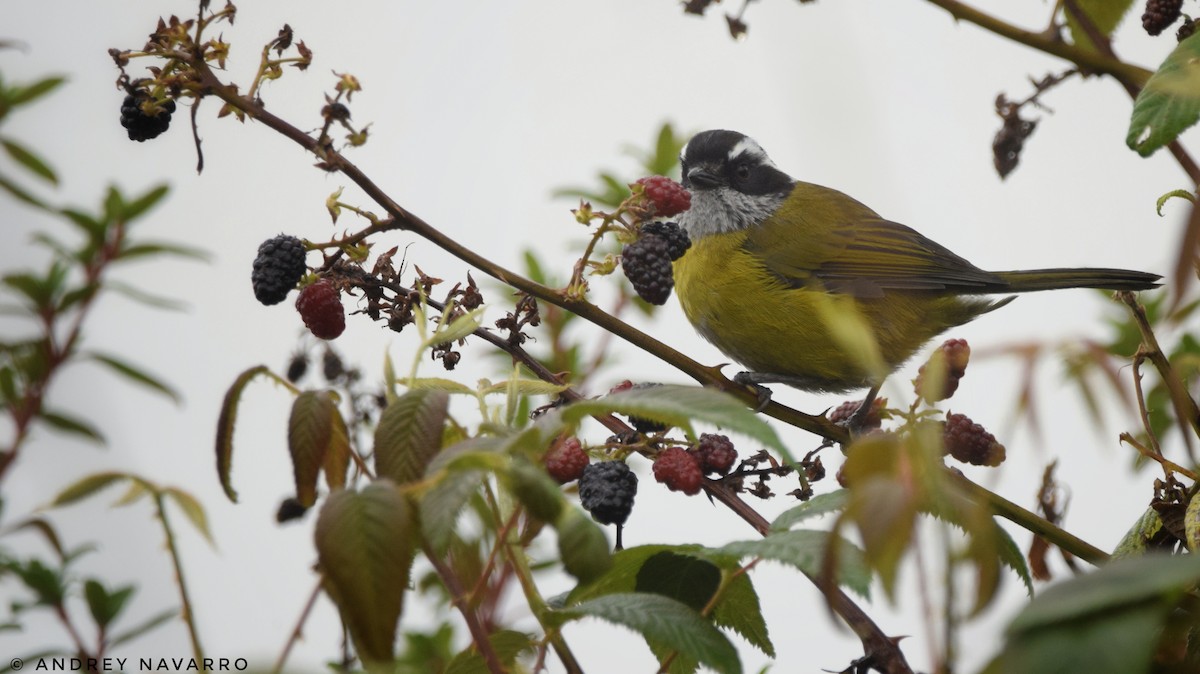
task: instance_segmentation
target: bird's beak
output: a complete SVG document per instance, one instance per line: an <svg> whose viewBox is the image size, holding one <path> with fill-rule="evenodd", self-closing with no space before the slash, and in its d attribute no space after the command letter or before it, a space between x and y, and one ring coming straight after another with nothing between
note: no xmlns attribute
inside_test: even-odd
<svg viewBox="0 0 1200 674"><path fill-rule="evenodd" d="M716 174L702 166L690 169L685 177L685 187L700 189L711 189L720 186L722 183L720 179Z"/></svg>

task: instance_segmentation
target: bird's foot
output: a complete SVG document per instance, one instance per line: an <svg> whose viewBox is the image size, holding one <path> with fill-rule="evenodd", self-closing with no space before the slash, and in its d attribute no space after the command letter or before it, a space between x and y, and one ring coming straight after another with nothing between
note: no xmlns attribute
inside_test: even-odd
<svg viewBox="0 0 1200 674"><path fill-rule="evenodd" d="M733 378L733 382L745 386L754 392L757 401L754 410L757 413L761 413L771 401L772 395L772 391L757 381L757 373L745 371L737 373Z"/></svg>

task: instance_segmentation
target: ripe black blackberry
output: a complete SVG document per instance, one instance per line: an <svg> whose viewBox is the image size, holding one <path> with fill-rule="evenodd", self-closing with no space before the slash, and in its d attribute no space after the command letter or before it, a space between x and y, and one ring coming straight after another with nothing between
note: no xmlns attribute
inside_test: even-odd
<svg viewBox="0 0 1200 674"><path fill-rule="evenodd" d="M639 433L646 434L660 432L668 430L669 425L661 422L631 415L626 415L629 422ZM644 382L635 384L631 384L627 380L610 390L610 394L625 390L644 390L662 386L662 384L650 382Z"/></svg>
<svg viewBox="0 0 1200 674"><path fill-rule="evenodd" d="M674 222L650 222L643 225L642 230L643 235L654 235L662 237L668 243L668 254L672 261L679 259L691 247L691 241L686 231Z"/></svg>
<svg viewBox="0 0 1200 674"><path fill-rule="evenodd" d="M305 257L306 252L302 242L296 237L281 234L264 242L258 248L257 255L253 263L252 283L256 299L265 305L273 305L282 302L303 276L306 270Z"/></svg>
<svg viewBox="0 0 1200 674"><path fill-rule="evenodd" d="M1006 451L996 438L979 424L962 414L950 413L946 417L943 439L945 452L962 462L975 465L998 466L1006 458Z"/></svg>
<svg viewBox="0 0 1200 674"><path fill-rule="evenodd" d="M636 241L624 247L621 257L621 264L625 274L640 297L651 304L663 306L669 297L674 285L671 264L671 246L664 237L652 234L644 234Z"/></svg>
<svg viewBox="0 0 1200 674"><path fill-rule="evenodd" d="M276 514L276 521L280 524L301 518L307 512L308 508L301 504L297 498L290 497L285 499L281 502Z"/></svg>
<svg viewBox="0 0 1200 674"><path fill-rule="evenodd" d="M1194 34L1196 30L1196 21L1190 18L1185 17L1184 21L1177 30L1176 35L1177 41L1181 42Z"/></svg>
<svg viewBox="0 0 1200 674"><path fill-rule="evenodd" d="M140 142L157 137L169 128L171 116L176 108L175 100L167 100L158 104L159 110L155 115L147 115L141 106L151 99L149 94L142 90L137 90L134 94L129 94L124 98L121 108L120 123L127 131L129 139Z"/></svg>
<svg viewBox="0 0 1200 674"><path fill-rule="evenodd" d="M582 506L591 513L593 519L603 524L612 524L623 525L631 512L637 489L637 477L623 461L604 461L590 464L585 467L579 480L579 493Z"/></svg>
<svg viewBox="0 0 1200 674"><path fill-rule="evenodd" d="M1174 23L1181 15L1183 0L1147 0L1144 12L1142 16L1142 24L1147 33L1152 36L1157 36Z"/></svg>

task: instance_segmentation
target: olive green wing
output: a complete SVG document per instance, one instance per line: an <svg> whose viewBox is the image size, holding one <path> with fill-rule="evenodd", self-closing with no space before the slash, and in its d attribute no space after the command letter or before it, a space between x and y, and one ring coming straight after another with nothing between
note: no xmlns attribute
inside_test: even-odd
<svg viewBox="0 0 1200 674"><path fill-rule="evenodd" d="M906 226L883 219L863 204L836 190L798 182L791 195L768 222L749 231L744 244L747 250L761 259L769 271L793 287L821 287L832 292L846 293L862 298L882 297L890 290L972 293L1003 291L1006 284L998 275L982 270L946 248Z"/></svg>

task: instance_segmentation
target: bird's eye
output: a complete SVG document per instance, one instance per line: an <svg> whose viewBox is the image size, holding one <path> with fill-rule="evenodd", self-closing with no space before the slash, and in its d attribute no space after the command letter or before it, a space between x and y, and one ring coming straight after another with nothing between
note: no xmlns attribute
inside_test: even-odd
<svg viewBox="0 0 1200 674"><path fill-rule="evenodd" d="M739 164L734 167L734 177L738 180L743 181L749 178L751 171L749 166L745 164Z"/></svg>

